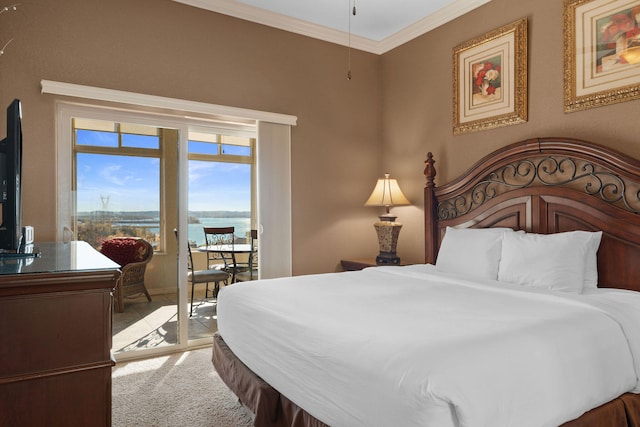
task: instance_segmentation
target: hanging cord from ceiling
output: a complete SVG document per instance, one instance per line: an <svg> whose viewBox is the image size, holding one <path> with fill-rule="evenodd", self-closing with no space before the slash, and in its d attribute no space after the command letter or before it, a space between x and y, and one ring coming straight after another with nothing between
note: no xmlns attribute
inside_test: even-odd
<svg viewBox="0 0 640 427"><path fill-rule="evenodd" d="M351 0L349 0L348 29L348 54L347 69L348 67L347 76L347 80L351 80L352 76L351 67L351 15L356 16L356 9L355 0L353 0L353 6L351 9Z"/></svg>

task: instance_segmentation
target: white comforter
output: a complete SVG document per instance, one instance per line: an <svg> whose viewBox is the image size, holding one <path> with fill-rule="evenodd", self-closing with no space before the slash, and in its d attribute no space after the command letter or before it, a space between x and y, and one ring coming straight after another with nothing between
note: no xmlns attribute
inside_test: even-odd
<svg viewBox="0 0 640 427"><path fill-rule="evenodd" d="M223 289L218 298L218 325L220 334L239 359L281 393L315 417L332 426L487 426L556 426L628 391L640 392L638 373L640 369L640 293L628 291L595 291L587 295L574 295L527 289L493 281L475 282L437 272L431 265L399 267L377 267L355 272L315 275L234 284Z"/></svg>

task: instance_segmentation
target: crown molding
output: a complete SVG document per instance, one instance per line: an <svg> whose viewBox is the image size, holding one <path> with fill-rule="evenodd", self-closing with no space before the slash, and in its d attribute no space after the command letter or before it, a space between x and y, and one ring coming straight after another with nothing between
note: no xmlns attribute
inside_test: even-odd
<svg viewBox="0 0 640 427"><path fill-rule="evenodd" d="M349 37L348 33L298 19L293 18L263 9L235 1L221 0L173 0L176 2L234 17L241 19L295 33L317 39L347 46L349 43ZM373 53L377 48L377 43L367 38L356 36L351 34L351 47L357 49Z"/></svg>
<svg viewBox="0 0 640 427"><path fill-rule="evenodd" d="M375 40L351 34L351 36L346 32L286 16L239 2L226 0L172 0L180 3L272 27L321 40L345 46L371 53L381 55L474 9L487 3L492 0L455 0L447 6L442 8L400 31L380 41Z"/></svg>
<svg viewBox="0 0 640 427"><path fill-rule="evenodd" d="M492 0L456 0L451 3L416 22L406 27L402 30L386 38L379 43L379 48L380 54L391 50L447 23L491 1Z"/></svg>

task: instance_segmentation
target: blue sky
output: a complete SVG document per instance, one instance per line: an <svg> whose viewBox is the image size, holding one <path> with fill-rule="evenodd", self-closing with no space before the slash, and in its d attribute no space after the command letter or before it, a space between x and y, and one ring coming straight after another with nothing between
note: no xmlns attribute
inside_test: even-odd
<svg viewBox="0 0 640 427"><path fill-rule="evenodd" d="M195 161L191 160L189 164L189 193L188 198L189 210L218 210L251 211L251 186L250 165L246 164Z"/></svg>
<svg viewBox="0 0 640 427"><path fill-rule="evenodd" d="M77 210L81 212L107 209L113 211L143 211L159 209L159 159L137 157L102 155L78 153L77 180L78 184L77 199ZM195 161L190 161L189 176L189 210L218 210L247 211L251 210L250 193L250 165L242 164Z"/></svg>

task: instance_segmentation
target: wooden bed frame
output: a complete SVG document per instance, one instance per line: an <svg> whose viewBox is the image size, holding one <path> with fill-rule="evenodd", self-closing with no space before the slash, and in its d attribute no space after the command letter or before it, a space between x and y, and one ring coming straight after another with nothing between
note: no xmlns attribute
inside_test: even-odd
<svg viewBox="0 0 640 427"><path fill-rule="evenodd" d="M564 138L536 138L508 145L483 158L461 177L442 187L435 187L436 172L432 153L427 155L425 172L426 184L424 192L425 226L425 262L434 264L446 226L470 228L505 227L543 234L577 230L604 231L598 255L599 286L640 291L640 162L613 150L580 140ZM263 381L237 359L220 336L214 336L213 363L220 376L238 397L255 415L255 426L325 426ZM640 395L628 393L567 423L563 427L607 426L612 427L640 427Z"/></svg>
<svg viewBox="0 0 640 427"><path fill-rule="evenodd" d="M599 287L611 287L640 291L640 249L640 162L620 153L585 141L563 138L538 138L515 143L498 150L482 159L460 178L437 189L434 184L435 170L433 157L428 153L425 171L427 182L425 189L425 262L435 263L438 249L447 226L483 228L501 226L543 234L575 230L604 231L598 257Z"/></svg>

